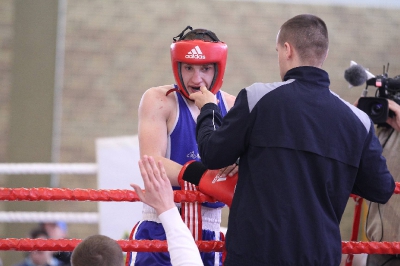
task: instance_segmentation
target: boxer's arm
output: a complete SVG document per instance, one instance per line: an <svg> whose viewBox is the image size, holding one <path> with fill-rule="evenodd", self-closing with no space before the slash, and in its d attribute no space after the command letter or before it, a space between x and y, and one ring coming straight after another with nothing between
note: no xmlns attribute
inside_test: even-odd
<svg viewBox="0 0 400 266"><path fill-rule="evenodd" d="M173 186L178 186L177 177L181 167L181 165L164 157L167 152L168 134L168 128L167 124L169 120L174 120L172 113L175 107L175 102L172 94L168 96L165 95L167 88L163 87L156 87L148 90L144 93L140 102L138 112L138 134L140 153L141 157L148 155L153 157L157 161L162 161L168 176Z"/></svg>

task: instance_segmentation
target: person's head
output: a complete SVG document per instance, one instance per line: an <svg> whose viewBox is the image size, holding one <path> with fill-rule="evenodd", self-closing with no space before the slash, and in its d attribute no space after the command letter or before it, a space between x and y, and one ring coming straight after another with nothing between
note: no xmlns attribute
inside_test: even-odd
<svg viewBox="0 0 400 266"><path fill-rule="evenodd" d="M30 251L29 256L32 261L35 265L47 265L52 259L52 251ZM48 235L46 231L39 227L39 228L32 229L30 233L30 238L35 239L48 239Z"/></svg>
<svg viewBox="0 0 400 266"><path fill-rule="evenodd" d="M71 258L71 266L85 266L89 265L104 266L123 266L124 264L123 252L121 247L115 240L109 237L102 235L94 235L86 238L80 243L76 246L72 253Z"/></svg>
<svg viewBox="0 0 400 266"><path fill-rule="evenodd" d="M281 27L277 37L276 48L278 55L280 73L282 80L287 71L294 67L303 66L312 66L321 68L327 56L329 47L328 31L326 25L322 19L314 15L307 14L303 14L294 17L285 22Z"/></svg>
<svg viewBox="0 0 400 266"><path fill-rule="evenodd" d="M205 86L214 94L218 92L222 85L226 65L227 55L227 45L223 42L219 40L214 32L204 29L192 29L189 25L177 36L173 38L173 42L170 47L172 67L176 83L180 92L188 99L190 94L199 90L201 86ZM191 30L184 34L187 29Z"/></svg>
<svg viewBox="0 0 400 266"><path fill-rule="evenodd" d="M58 221L56 222L46 222L40 223L40 225L47 233L51 239L61 239L66 237L68 228L66 223L62 221Z"/></svg>

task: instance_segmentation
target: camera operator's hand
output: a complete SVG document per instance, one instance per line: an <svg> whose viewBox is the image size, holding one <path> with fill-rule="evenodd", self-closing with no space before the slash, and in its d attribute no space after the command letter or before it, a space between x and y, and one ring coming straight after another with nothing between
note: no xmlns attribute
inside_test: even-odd
<svg viewBox="0 0 400 266"><path fill-rule="evenodd" d="M389 109L394 112L395 116L393 117L388 117L387 122L386 120L387 124L388 124L393 127L393 129L399 132L400 132L400 105L395 102L392 100L388 100L389 105Z"/></svg>

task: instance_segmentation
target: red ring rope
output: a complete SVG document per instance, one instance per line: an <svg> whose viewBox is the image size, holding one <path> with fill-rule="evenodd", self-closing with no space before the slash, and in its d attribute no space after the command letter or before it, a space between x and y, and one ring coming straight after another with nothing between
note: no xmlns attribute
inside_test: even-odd
<svg viewBox="0 0 400 266"><path fill-rule="evenodd" d="M64 200L87 201L141 201L133 190L105 190L83 189L43 188L0 188L0 200L17 201L35 201L46 200L51 201ZM0 239L0 250L32 251L37 250L60 251L71 251L83 240L75 239L62 239L58 240L48 239L34 239L24 238L20 239L10 238L5 239ZM372 254L400 254L400 242L370 242L342 241L342 254L359 254L363 253ZM167 242L156 240L117 240L123 251L152 252L163 252L167 251ZM174 191L174 198L175 202L180 202L184 201L189 202L203 202L205 201L212 202L216 201L212 198L197 191ZM225 245L224 241L195 241L200 251L206 252L215 251L220 252L224 251ZM396 182L396 186L394 194L400 194L400 182ZM356 197L354 194L350 196Z"/></svg>
<svg viewBox="0 0 400 266"><path fill-rule="evenodd" d="M132 202L141 201L133 190L124 190L118 189L112 190L100 189L102 190L88 189L77 189L55 188L0 188L0 200L15 201L58 201L62 200L79 201L127 201ZM174 198L175 202L196 202L194 201L203 202L216 202L213 198L197 191L174 191Z"/></svg>
<svg viewBox="0 0 400 266"><path fill-rule="evenodd" d="M9 251L7 250L24 251L71 251L83 240L77 239L61 239L57 240L51 239L35 239L23 238L19 239L13 238L9 238L5 239L0 239L0 250ZM128 252L132 251L141 252L167 252L167 241L157 240L117 240L123 251ZM222 241L195 241L200 251L207 252L216 251L223 252L225 243Z"/></svg>
<svg viewBox="0 0 400 266"><path fill-rule="evenodd" d="M57 240L49 239L35 239L23 238L19 239L13 238L8 238L6 239L0 239L0 250L5 251L11 250L18 251L33 251L37 250L44 251L71 251L83 240L77 239L61 239ZM342 254L360 254L364 253L373 254L400 254L400 242L368 242L346 241L342 241ZM141 252L167 252L167 242L159 240L117 240L123 251L128 252L132 251ZM224 241L195 241L200 251L207 252L213 251L220 252L224 251L225 245Z"/></svg>

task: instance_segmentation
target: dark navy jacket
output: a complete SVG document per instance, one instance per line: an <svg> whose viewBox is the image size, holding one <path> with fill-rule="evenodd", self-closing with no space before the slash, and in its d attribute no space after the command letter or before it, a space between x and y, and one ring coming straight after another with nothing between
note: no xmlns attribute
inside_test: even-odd
<svg viewBox="0 0 400 266"><path fill-rule="evenodd" d="M341 240L339 224L350 194L354 193L368 200L381 203L387 202L393 193L395 186L394 181L386 166L386 160L381 154L381 146L375 135L373 124L366 114L340 98L329 89L329 76L324 70L312 67L298 67L287 72L283 82L271 83L256 83L244 89L239 93L234 106L222 120L216 105L209 103L203 107L197 121L197 140L202 161L209 169L217 169L233 164L240 156L239 177L229 216L226 240L227 256L225 265L273 265L338 266L341 260Z"/></svg>

